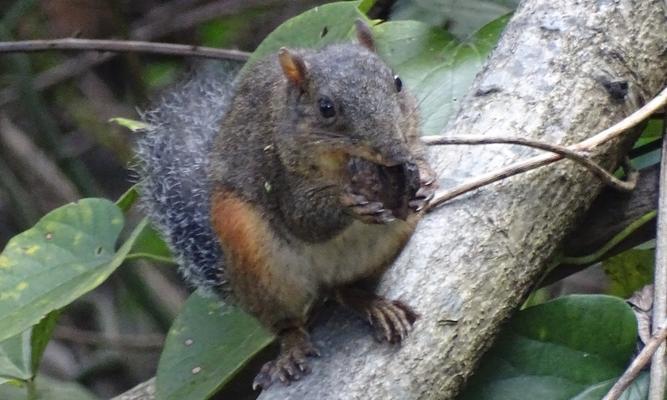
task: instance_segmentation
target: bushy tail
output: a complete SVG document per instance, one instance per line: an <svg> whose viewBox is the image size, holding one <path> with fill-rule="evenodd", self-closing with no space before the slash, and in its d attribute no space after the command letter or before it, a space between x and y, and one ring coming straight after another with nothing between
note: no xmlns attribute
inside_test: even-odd
<svg viewBox="0 0 667 400"><path fill-rule="evenodd" d="M199 288L220 289L225 282L222 266L222 251L210 225L209 207L210 187L206 174L209 153L214 135L218 132L221 120L232 92L234 74L238 71L238 66L226 63L210 63L203 66L187 81L164 95L156 108L143 114L143 120L151 126L137 142L137 161L135 169L139 176L139 185L144 209L154 225L169 245L180 266L180 271L189 282Z"/></svg>

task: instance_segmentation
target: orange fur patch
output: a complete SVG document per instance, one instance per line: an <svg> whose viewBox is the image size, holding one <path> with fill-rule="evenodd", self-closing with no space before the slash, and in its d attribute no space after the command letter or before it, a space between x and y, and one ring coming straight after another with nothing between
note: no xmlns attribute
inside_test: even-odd
<svg viewBox="0 0 667 400"><path fill-rule="evenodd" d="M268 239L264 222L258 212L247 202L237 197L231 192L219 192L213 196L211 213L213 228L220 240L225 254L229 261L227 266L232 274L254 275L254 281L260 283L267 274L267 259L263 245ZM235 281L239 283L249 280L244 279ZM253 290L250 288L237 288L241 290Z"/></svg>
<svg viewBox="0 0 667 400"><path fill-rule="evenodd" d="M237 298L242 304L245 310L253 314L268 327L273 327L287 319L301 319L309 301L308 293L300 282L289 278L284 265L273 265L279 261L276 257L276 247L278 239L264 217L256 207L236 195L231 191L220 191L213 195L211 207L212 225L220 240L227 263L225 267L229 274L231 285Z"/></svg>

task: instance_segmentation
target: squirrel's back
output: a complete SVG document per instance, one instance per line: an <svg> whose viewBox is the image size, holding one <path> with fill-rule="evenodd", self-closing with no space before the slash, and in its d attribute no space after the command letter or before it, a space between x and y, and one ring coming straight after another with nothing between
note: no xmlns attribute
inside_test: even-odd
<svg viewBox="0 0 667 400"><path fill-rule="evenodd" d="M195 287L210 289L220 288L225 281L221 275L223 258L219 242L211 228L209 207L210 187L207 175L210 148L233 91L233 79L239 67L232 63L207 63L193 74L187 82L165 93L157 106L143 115L143 120L150 126L137 143L137 161L135 169L139 176L139 188L144 208L154 225L168 243L185 278Z"/></svg>

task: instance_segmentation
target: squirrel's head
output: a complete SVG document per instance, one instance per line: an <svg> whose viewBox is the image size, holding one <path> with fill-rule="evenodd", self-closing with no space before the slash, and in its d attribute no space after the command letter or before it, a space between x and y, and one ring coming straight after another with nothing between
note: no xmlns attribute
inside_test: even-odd
<svg viewBox="0 0 667 400"><path fill-rule="evenodd" d="M290 50L283 47L278 54L278 60L284 76L286 96L274 101L287 101L288 106L279 108L288 111L285 128L280 130L278 141L283 148L281 152L285 162L300 170L324 173L327 168L331 174L343 166L352 157L357 157L385 166L394 166L412 161L408 140L419 129L418 114L414 100L406 91L400 78L375 54L375 46L369 27L357 20L357 44L334 44L318 50Z"/></svg>

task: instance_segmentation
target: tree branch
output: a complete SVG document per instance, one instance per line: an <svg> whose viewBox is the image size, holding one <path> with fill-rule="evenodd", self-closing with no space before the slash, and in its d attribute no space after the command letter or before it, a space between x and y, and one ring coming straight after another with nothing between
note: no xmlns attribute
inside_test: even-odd
<svg viewBox="0 0 667 400"><path fill-rule="evenodd" d="M660 345L663 344L667 335L667 327L660 327L654 331L653 335L639 354L635 358L630 365L619 379L605 396L602 400L617 400L638 375L642 369L651 359ZM659 397L657 399L661 399L664 397Z"/></svg>
<svg viewBox="0 0 667 400"><path fill-rule="evenodd" d="M484 136L480 137L464 136L427 136L423 138L423 142L428 145L468 145L491 144L513 144L535 148L551 152L576 162L585 167L607 185L621 191L627 192L632 191L636 187L638 175L637 171L632 169L629 162L623 164L627 174L627 181L623 181L615 177L585 155L567 147L523 138L516 138L496 136Z"/></svg>
<svg viewBox="0 0 667 400"><path fill-rule="evenodd" d="M657 335L658 327L667 322L667 140L663 140L660 181L659 186L659 198L657 222L656 243L654 278L654 291L652 325L653 334ZM667 381L667 345L663 342L653 355L650 373L649 400L661 400L665 398L665 385ZM663 125L663 134L667 128ZM662 123L667 123L666 117Z"/></svg>
<svg viewBox="0 0 667 400"><path fill-rule="evenodd" d="M475 178L454 188L436 194L434 198L427 207L427 211L461 195L490 184L558 161L564 158L564 151L559 154L540 155L508 166L501 169ZM614 125L585 140L566 148L570 152L592 152L595 148L615 139L647 119L658 110L664 107L667 103L667 86L654 98L641 108ZM520 139L515 139L517 144L525 144L529 143L536 145L536 141L525 141L519 143ZM433 141L440 139L445 139L445 137L439 137ZM553 147L548 151L555 151ZM545 146L544 142L539 144Z"/></svg>
<svg viewBox="0 0 667 400"><path fill-rule="evenodd" d="M0 42L0 53L33 52L55 50L80 51L95 51L128 52L181 56L189 56L216 59L227 59L244 61L249 58L250 53L236 50L221 49L191 45L185 45L165 43L159 43L140 41L63 38L65 39L16 41L8 42Z"/></svg>

